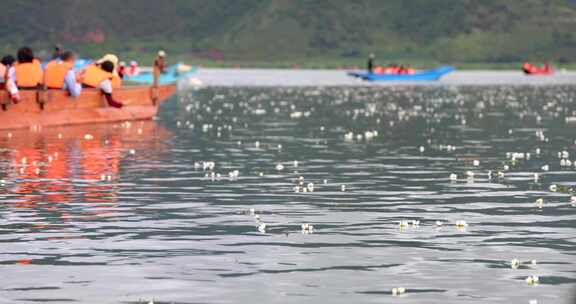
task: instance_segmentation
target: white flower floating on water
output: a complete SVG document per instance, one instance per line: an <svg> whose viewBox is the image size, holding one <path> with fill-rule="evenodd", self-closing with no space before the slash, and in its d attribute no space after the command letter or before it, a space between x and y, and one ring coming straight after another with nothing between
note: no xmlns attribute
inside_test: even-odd
<svg viewBox="0 0 576 304"><path fill-rule="evenodd" d="M402 220L398 222L398 225L400 229L404 229L410 227L410 226L413 228L418 228L420 224L420 221L418 220Z"/></svg>
<svg viewBox="0 0 576 304"><path fill-rule="evenodd" d="M457 174L452 173L449 177L450 181L457 181L458 177Z"/></svg>
<svg viewBox="0 0 576 304"><path fill-rule="evenodd" d="M405 293L406 293L406 289L403 287L397 287L392 289L392 295L397 296L401 295Z"/></svg>
<svg viewBox="0 0 576 304"><path fill-rule="evenodd" d="M552 192L556 192L558 189L557 185L553 184L549 186L549 190Z"/></svg>
<svg viewBox="0 0 576 304"><path fill-rule="evenodd" d="M537 173L534 173L534 181L537 182L539 181L540 177L541 176Z"/></svg>
<svg viewBox="0 0 576 304"><path fill-rule="evenodd" d="M341 185L341 191L344 192L346 191L346 185Z"/></svg>
<svg viewBox="0 0 576 304"><path fill-rule="evenodd" d="M279 162L276 166L276 170L279 171L285 170L284 169L284 165L280 163Z"/></svg>
<svg viewBox="0 0 576 304"><path fill-rule="evenodd" d="M549 165L545 165L541 167L542 171L549 171L550 168Z"/></svg>
<svg viewBox="0 0 576 304"><path fill-rule="evenodd" d="M310 192L314 192L314 184L312 183L308 183L307 186L308 191Z"/></svg>
<svg viewBox="0 0 576 304"><path fill-rule="evenodd" d="M519 268L521 264L520 260L519 260L515 258L511 260L510 264L512 269L517 269Z"/></svg>
<svg viewBox="0 0 576 304"><path fill-rule="evenodd" d="M530 285L535 285L539 284L539 277L534 275L530 275L532 276L528 276L525 280L527 284L528 283Z"/></svg>
<svg viewBox="0 0 576 304"><path fill-rule="evenodd" d="M266 233L266 231L267 225L264 223L262 223L258 225L258 231L262 233Z"/></svg>
<svg viewBox="0 0 576 304"><path fill-rule="evenodd" d="M536 204L538 208L543 208L544 203L544 199L543 198L539 198L536 200Z"/></svg>
<svg viewBox="0 0 576 304"><path fill-rule="evenodd" d="M424 153L425 151L425 147L424 146L420 146L419 149L420 153Z"/></svg>
<svg viewBox="0 0 576 304"><path fill-rule="evenodd" d="M347 141L353 141L354 137L354 133L353 132L349 132L344 135L344 140Z"/></svg>
<svg viewBox="0 0 576 304"><path fill-rule="evenodd" d="M306 223L301 225L302 233L307 234L313 233L314 231L314 226L311 224Z"/></svg>
<svg viewBox="0 0 576 304"><path fill-rule="evenodd" d="M462 220L458 220L457 222L456 220L455 226L458 228L464 228L468 227L468 225L466 221Z"/></svg>
<svg viewBox="0 0 576 304"><path fill-rule="evenodd" d="M478 167L480 165L480 161L478 160L473 160L473 166Z"/></svg>
<svg viewBox="0 0 576 304"><path fill-rule="evenodd" d="M570 201L571 204L576 206L576 196L571 196Z"/></svg>
<svg viewBox="0 0 576 304"><path fill-rule="evenodd" d="M239 170L235 170L230 172L229 173L229 178L232 179L237 179L239 176Z"/></svg>

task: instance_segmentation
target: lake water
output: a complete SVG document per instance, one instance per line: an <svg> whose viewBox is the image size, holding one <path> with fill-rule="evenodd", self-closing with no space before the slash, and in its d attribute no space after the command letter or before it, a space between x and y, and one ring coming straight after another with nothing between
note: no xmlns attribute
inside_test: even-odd
<svg viewBox="0 0 576 304"><path fill-rule="evenodd" d="M270 87L239 87L230 86L185 90L165 104L156 121L19 131L0 131L0 303L148 303L328 303L569 303L576 284L576 204L571 203L571 187L576 185L576 127L569 122L576 113L576 87L564 84L487 86L436 85L369 87L338 86ZM529 284L526 279L537 275L539 284ZM392 293L394 287L407 290L399 296ZM303 231L302 224L313 224L313 231Z"/></svg>

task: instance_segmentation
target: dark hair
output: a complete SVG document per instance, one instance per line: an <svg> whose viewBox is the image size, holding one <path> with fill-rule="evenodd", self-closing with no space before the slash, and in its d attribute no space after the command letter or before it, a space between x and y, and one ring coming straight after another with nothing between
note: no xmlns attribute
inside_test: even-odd
<svg viewBox="0 0 576 304"><path fill-rule="evenodd" d="M75 56L74 52L70 51L65 51L60 55L60 59L63 61L66 61L74 57Z"/></svg>
<svg viewBox="0 0 576 304"><path fill-rule="evenodd" d="M107 72L112 73L114 70L114 64L110 61L105 61L100 64L101 69Z"/></svg>
<svg viewBox="0 0 576 304"><path fill-rule="evenodd" d="M28 63L33 62L34 58L34 55L32 49L28 47L23 47L19 49L17 53L17 58L19 63Z"/></svg>
<svg viewBox="0 0 576 304"><path fill-rule="evenodd" d="M15 58L11 55L6 55L1 59L1 63L6 66L12 66L14 64L15 60Z"/></svg>

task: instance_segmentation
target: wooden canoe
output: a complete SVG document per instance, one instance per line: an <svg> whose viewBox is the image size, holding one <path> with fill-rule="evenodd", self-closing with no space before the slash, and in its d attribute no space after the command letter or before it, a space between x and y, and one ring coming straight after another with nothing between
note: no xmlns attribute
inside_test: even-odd
<svg viewBox="0 0 576 304"><path fill-rule="evenodd" d="M81 95L75 98L68 96L66 92L61 90L48 90L44 91L34 90L20 90L21 101L17 104L12 104L9 100L8 94L4 91L0 92L0 130L5 129L33 128L51 126L68 125L150 119L157 114L159 104L172 96L176 90L176 84L162 85L156 88L148 86L127 86L114 90L114 97L123 103L124 107L120 109L109 107L103 95L96 89L84 89Z"/></svg>

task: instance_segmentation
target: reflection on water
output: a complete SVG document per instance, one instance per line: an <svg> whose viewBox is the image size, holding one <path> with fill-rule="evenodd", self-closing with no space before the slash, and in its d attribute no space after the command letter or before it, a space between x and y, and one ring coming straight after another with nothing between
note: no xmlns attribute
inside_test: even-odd
<svg viewBox="0 0 576 304"><path fill-rule="evenodd" d="M1 298L8 302L57 302L116 303L155 299L163 303L246 303L256 301L279 303L504 303L568 303L569 290L576 284L576 206L571 197L576 175L573 115L576 90L571 86L529 87L403 87L375 88L213 88L183 93L164 107L160 122L142 122L0 133L0 245Z"/></svg>

